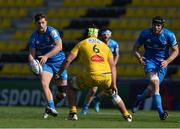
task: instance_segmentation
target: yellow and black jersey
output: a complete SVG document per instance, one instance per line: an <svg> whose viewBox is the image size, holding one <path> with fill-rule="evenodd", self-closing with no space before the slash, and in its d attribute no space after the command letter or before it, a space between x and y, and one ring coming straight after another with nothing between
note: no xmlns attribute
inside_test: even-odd
<svg viewBox="0 0 180 129"><path fill-rule="evenodd" d="M111 72L109 62L108 64L108 59L112 57L113 58L112 52L111 51L107 45L105 43L94 37L90 37L80 42L72 49L71 53L76 56L78 55L80 62L84 65L85 69L85 71L89 74L100 74L104 73Z"/></svg>

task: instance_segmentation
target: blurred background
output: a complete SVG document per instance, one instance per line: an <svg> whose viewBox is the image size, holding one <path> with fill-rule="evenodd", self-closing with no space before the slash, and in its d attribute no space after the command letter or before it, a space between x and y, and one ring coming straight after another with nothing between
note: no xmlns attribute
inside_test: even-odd
<svg viewBox="0 0 180 129"><path fill-rule="evenodd" d="M40 106L45 105L38 80L38 77L32 74L27 64L27 42L35 26L34 27L33 17L35 13L42 12L46 14L48 18L48 25L52 26L59 30L63 40L63 49L67 54L72 48L83 36L84 29L88 26L88 24L93 22L99 26L105 26L112 29L112 38L119 42L120 50L120 58L117 66L118 78L118 86L120 93L126 104L130 107L135 98L136 94L137 94L144 89L148 82L145 77L142 66L138 64L138 63L132 54L132 47L138 36L140 31L151 26L151 21L152 17L159 15L165 18L166 21L165 26L175 33L178 42L180 39L180 0L0 0L0 105L6 105L13 106L11 105ZM170 110L180 110L180 96L178 95L180 90L180 61L179 56L174 62L170 64L168 74L163 84L163 88L161 89L164 108ZM68 69L70 76L80 71L81 66L75 63ZM152 101L151 98L142 105L142 109L148 110L153 108ZM103 101L103 107L111 107L113 105ZM56 86L51 86L54 91L56 91ZM82 105L82 100L80 100L78 105Z"/></svg>

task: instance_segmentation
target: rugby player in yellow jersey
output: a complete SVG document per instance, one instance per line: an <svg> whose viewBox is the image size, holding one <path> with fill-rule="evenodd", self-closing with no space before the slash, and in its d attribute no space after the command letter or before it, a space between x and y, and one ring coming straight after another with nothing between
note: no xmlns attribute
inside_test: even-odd
<svg viewBox="0 0 180 129"><path fill-rule="evenodd" d="M84 66L84 72L80 72L77 76L72 79L72 83L68 90L68 98L70 109L69 115L68 118L70 120L78 120L76 102L76 97L77 91L82 89L85 88L90 88L94 86L96 86L100 88L105 91L108 95L112 97L113 104L117 105L117 106L119 110L122 114L125 120L129 122L133 121L132 120L132 117L127 110L125 105L123 101L119 95L118 94L118 90L116 84L116 68L114 62L113 56L111 51L105 43L101 41L97 38L98 34L98 29L94 28L89 28L87 32L88 36L89 37L79 42L71 51L67 58L64 62L60 70L57 75L57 77L66 69L67 69L71 62L78 56L82 65L83 68Z"/></svg>
<svg viewBox="0 0 180 129"><path fill-rule="evenodd" d="M104 91L99 92L96 96L96 94L98 90L98 87L94 87L90 89L87 94L85 98L85 99L82 109L81 113L82 115L86 115L88 113L88 109L91 103L92 101L93 103L93 105L96 112L99 112L100 110L100 100L102 100L105 95ZM101 41L103 41L110 49L111 50L114 57L114 61L115 65L116 65L119 59L119 43L111 38L112 36L112 31L108 28L102 28L101 30L100 37L99 37Z"/></svg>

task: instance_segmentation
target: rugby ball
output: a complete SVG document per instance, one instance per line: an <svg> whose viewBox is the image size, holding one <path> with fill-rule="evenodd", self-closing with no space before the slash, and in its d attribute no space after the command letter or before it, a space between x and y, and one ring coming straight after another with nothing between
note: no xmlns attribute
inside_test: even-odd
<svg viewBox="0 0 180 129"><path fill-rule="evenodd" d="M42 71L42 66L38 60L36 59L34 59L30 61L30 67L33 73L37 74L38 76Z"/></svg>
<svg viewBox="0 0 180 129"><path fill-rule="evenodd" d="M43 71L42 66L39 61L40 60L35 59L36 63L37 62L39 74Z"/></svg>

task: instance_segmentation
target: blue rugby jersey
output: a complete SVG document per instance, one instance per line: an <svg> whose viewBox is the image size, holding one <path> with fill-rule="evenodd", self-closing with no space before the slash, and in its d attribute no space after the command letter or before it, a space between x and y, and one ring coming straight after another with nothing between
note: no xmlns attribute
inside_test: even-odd
<svg viewBox="0 0 180 129"><path fill-rule="evenodd" d="M153 32L152 28L148 28L148 29L143 30L140 35L136 42L136 44L143 45L145 50L144 56L146 59L147 60L151 60L156 63L159 64L160 64L162 60L166 60L169 56L169 48L175 46L177 43L176 38L173 32L172 32L165 28L163 28L160 34L161 35L157 35L153 34Z"/></svg>
<svg viewBox="0 0 180 129"><path fill-rule="evenodd" d="M28 44L30 48L36 48L36 49L39 53L39 55L43 55L51 51L55 46L54 41L58 40L59 38L60 40L60 36L58 32L55 28L48 26L47 25L47 29L45 33L40 33L36 30L33 32L29 40ZM58 53L53 56L49 58L48 57L47 63L53 63L64 60L65 59L65 55L63 51L59 51Z"/></svg>
<svg viewBox="0 0 180 129"><path fill-rule="evenodd" d="M113 56L119 55L119 46L118 42L114 41L116 40L109 39L107 46L108 44L108 46L111 50L113 54Z"/></svg>

